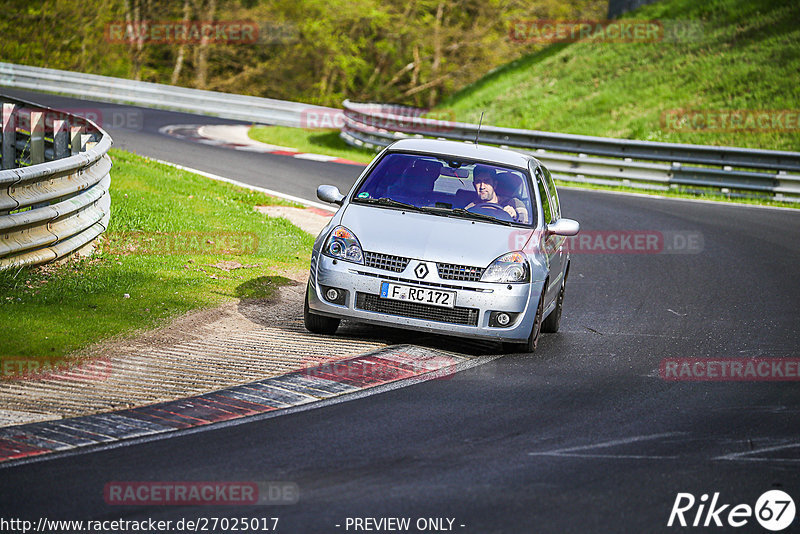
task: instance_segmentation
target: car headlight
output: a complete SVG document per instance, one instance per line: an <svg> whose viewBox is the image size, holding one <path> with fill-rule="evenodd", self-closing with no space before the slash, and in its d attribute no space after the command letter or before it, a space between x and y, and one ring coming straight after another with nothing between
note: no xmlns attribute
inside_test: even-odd
<svg viewBox="0 0 800 534"><path fill-rule="evenodd" d="M323 249L325 255L346 261L363 264L363 252L360 243L354 234L344 226L337 226L331 233Z"/></svg>
<svg viewBox="0 0 800 534"><path fill-rule="evenodd" d="M484 272L481 278L481 282L515 283L530 282L530 270L526 255L522 252L509 252L497 258L493 262Z"/></svg>

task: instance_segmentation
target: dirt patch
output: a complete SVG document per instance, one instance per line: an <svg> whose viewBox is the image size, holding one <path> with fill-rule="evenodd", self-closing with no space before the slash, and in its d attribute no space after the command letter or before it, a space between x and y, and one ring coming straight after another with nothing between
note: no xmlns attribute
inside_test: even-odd
<svg viewBox="0 0 800 534"><path fill-rule="evenodd" d="M302 322L302 308L308 272L282 274L292 276L292 283L279 289L274 299L241 299L213 309L194 311L176 319L164 327L128 338L105 341L81 352L82 362L74 370L23 380L0 382L0 426L97 413L186 397L277 375L326 361L357 355L387 345L370 339L358 332L334 336L314 336L305 331Z"/></svg>
<svg viewBox="0 0 800 534"><path fill-rule="evenodd" d="M316 208L298 208L283 206L255 206L256 211L263 213L271 217L285 218L290 222L313 236L317 236L320 232L329 222L333 214Z"/></svg>

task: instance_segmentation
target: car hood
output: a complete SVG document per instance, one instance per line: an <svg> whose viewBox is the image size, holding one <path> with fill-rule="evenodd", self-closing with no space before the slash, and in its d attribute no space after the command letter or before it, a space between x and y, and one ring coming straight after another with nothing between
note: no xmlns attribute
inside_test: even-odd
<svg viewBox="0 0 800 534"><path fill-rule="evenodd" d="M401 210L350 204L342 215L341 223L356 235L365 251L376 252L418 259L483 267L488 265L497 257L507 252L522 249L533 230L461 218L440 216Z"/></svg>

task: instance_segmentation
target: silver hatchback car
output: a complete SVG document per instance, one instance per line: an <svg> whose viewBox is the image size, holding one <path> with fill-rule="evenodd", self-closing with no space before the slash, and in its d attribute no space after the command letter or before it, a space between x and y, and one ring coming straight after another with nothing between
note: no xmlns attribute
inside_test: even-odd
<svg viewBox="0 0 800 534"><path fill-rule="evenodd" d="M534 157L502 148L440 140L412 139L397 141L379 154L364 171L346 196L333 186L319 186L318 198L341 206L317 238L313 248L304 311L305 328L314 333L334 334L342 317L366 323L503 342L507 352L533 352L541 333L558 331L570 258L565 241L580 230L577 221L562 218L558 195L550 172Z"/></svg>

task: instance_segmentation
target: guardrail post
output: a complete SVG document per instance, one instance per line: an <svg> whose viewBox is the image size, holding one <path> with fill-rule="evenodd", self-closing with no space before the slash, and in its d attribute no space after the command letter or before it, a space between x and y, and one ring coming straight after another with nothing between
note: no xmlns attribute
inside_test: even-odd
<svg viewBox="0 0 800 534"><path fill-rule="evenodd" d="M70 129L70 138L71 154L75 155L81 152L81 143L83 127L79 126L72 126Z"/></svg>
<svg viewBox="0 0 800 534"><path fill-rule="evenodd" d="M16 167L16 111L17 105L9 103L2 103L2 169L10 169Z"/></svg>
<svg viewBox="0 0 800 534"><path fill-rule="evenodd" d="M80 139L80 152L84 152L92 147L89 146L92 141L93 136L90 134L81 134Z"/></svg>
<svg viewBox="0 0 800 534"><path fill-rule="evenodd" d="M55 160L67 157L69 155L68 146L68 132L69 124L66 119L55 119L53 122L53 133L54 145L53 158Z"/></svg>
<svg viewBox="0 0 800 534"><path fill-rule="evenodd" d="M41 111L36 111L32 110L30 113L30 161L31 165L39 164L44 162L44 113Z"/></svg>

